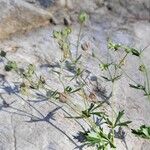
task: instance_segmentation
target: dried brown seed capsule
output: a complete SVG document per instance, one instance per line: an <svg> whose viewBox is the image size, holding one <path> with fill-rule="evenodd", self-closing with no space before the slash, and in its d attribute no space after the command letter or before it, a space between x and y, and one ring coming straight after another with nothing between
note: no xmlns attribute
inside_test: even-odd
<svg viewBox="0 0 150 150"><path fill-rule="evenodd" d="M88 42L86 42L82 44L81 47L83 51L85 51L89 50L90 46L90 43Z"/></svg>
<svg viewBox="0 0 150 150"><path fill-rule="evenodd" d="M66 93L59 93L59 100L60 102L65 103L67 102L67 98L68 98Z"/></svg>
<svg viewBox="0 0 150 150"><path fill-rule="evenodd" d="M96 95L95 94L91 92L89 96L89 98L92 102L96 102Z"/></svg>

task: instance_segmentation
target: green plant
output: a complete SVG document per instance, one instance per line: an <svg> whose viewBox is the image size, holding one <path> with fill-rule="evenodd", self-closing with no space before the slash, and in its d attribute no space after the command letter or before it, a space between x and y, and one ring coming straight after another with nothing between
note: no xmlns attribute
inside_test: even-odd
<svg viewBox="0 0 150 150"><path fill-rule="evenodd" d="M124 111L119 112L114 122L111 121L109 117L105 112L101 112L98 110L97 109L101 107L102 107L103 103L101 103L97 105L93 104L91 104L89 108L86 110L82 111L82 112L81 116L73 117L74 118L79 119L88 118L92 117L91 118L96 116L98 118L96 119L101 119L102 125L96 124L93 120L93 125L90 130L83 132L82 132L84 136L85 140L84 139L85 144L89 146L93 146L97 148L99 150L105 150L111 148L116 148L114 141L115 135L114 137L113 130L114 130L118 127L127 126L127 128L129 123L130 125L131 121L121 121L124 114Z"/></svg>
<svg viewBox="0 0 150 150"><path fill-rule="evenodd" d="M71 28L67 27L61 31L53 31L53 36L56 40L57 39L59 46L63 53L63 59L65 59L69 57L71 57L70 44L68 38L68 37L71 32Z"/></svg>
<svg viewBox="0 0 150 150"><path fill-rule="evenodd" d="M102 62L104 61L100 61L100 67L102 71L106 71L109 76L103 76L101 77L105 79L105 80L113 82L117 80L122 76L123 72L123 67L125 63L126 59L130 54L136 56L136 57L140 57L140 51L139 53L136 49L132 48L122 45L111 42L113 41L108 41L108 49L109 49L115 52L119 53L121 50L123 53L123 54L122 58L119 58L119 60L117 60L107 63Z"/></svg>
<svg viewBox="0 0 150 150"><path fill-rule="evenodd" d="M121 76L123 74L125 74L130 80L134 82L134 84L129 84L130 87L138 90L142 90L145 96L147 96L150 100L150 84L148 71L147 66L143 63L142 58L143 49L142 51L138 51L137 49L130 47L114 43L111 41L109 41L108 45L108 49L110 49L116 52L118 52L122 51L124 54L124 56L120 59L118 63L114 62L108 63L102 63L101 62L100 67L103 71L107 71L109 75L109 77L103 76L102 77L108 81L110 81L114 82L114 80L118 80ZM140 59L141 64L138 69L144 78L144 82L143 83L139 83L136 81L129 75L125 72L123 67L126 59L128 56L132 56L131 55L135 56ZM113 66L115 71L114 75L113 76L110 68ZM121 73L118 75L116 75L118 71L119 72Z"/></svg>
<svg viewBox="0 0 150 150"><path fill-rule="evenodd" d="M14 61L8 61L6 65L5 66L5 70L7 71L16 70L17 68L17 63Z"/></svg>
<svg viewBox="0 0 150 150"><path fill-rule="evenodd" d="M120 120L125 112L119 112L115 122L112 121L106 113L106 112L98 110L103 106L104 102L97 104L92 103L87 100L87 96L84 87L86 84L85 80L82 77L83 72L84 74L85 69L81 69L82 67L79 62L82 56L83 55L79 55L74 61L72 58L71 50L70 49L69 34L71 33L71 29L70 28L66 28L64 29L60 31L54 31L53 33L53 37L58 40L57 41L63 54L63 58L60 62L60 70L58 71L52 71L57 74L62 85L64 89L63 91L59 91L56 89L50 89L45 80L42 76L42 74L39 78L36 74L36 68L33 64L29 64L27 67L23 68L19 68L19 65L14 61L9 60L5 52L1 50L1 57L5 59L6 59L7 62L5 66L5 70L8 71L15 71L18 76L23 80L20 84L20 93L24 95L28 95L30 94L30 90L35 90L44 89L46 92L45 98L46 97L50 100L54 99L67 104L71 109L75 111L79 116L71 118L78 119L82 119L89 125L89 129L90 129L86 136L86 144L96 146L98 150L99 149L110 147L115 148L114 138L114 133L113 133L116 127L121 126L126 126L131 122L121 122ZM68 61L70 62L70 66L73 67L74 73L74 74L69 81L71 82L75 82L79 84L78 87L66 85L65 84L62 79L63 72L64 70L63 65ZM83 97L85 106L84 106L83 110L81 110L77 107L75 106L73 102L67 100L70 94L78 94L78 91ZM106 129L96 124L95 119L94 121L93 117L101 118L106 126L111 130L107 133ZM85 22L86 16L85 14L80 14L79 18L79 22L82 24ZM93 139L93 137L94 133L96 135L95 139ZM108 68L109 66L108 67L104 66L104 69ZM97 136L98 139L96 139Z"/></svg>
<svg viewBox="0 0 150 150"><path fill-rule="evenodd" d="M132 133L139 137L147 139L150 139L150 127L145 125L140 126L140 129L134 130L136 129L132 129Z"/></svg>
<svg viewBox="0 0 150 150"><path fill-rule="evenodd" d="M79 30L77 42L76 51L76 58L77 60L79 53L78 55L79 51L80 41L81 39L82 29L84 25L88 19L88 17L87 13L86 13L82 11L81 11L78 17L78 21L80 25L80 29Z"/></svg>
<svg viewBox="0 0 150 150"><path fill-rule="evenodd" d="M122 53L122 56L117 59L111 59L106 61L105 59L101 60L93 53L92 56L98 60L99 64L98 66L101 70L103 74L101 77L106 81L110 82L112 88L111 95L111 102L107 106L107 103L101 101L97 96L89 87L88 83L83 75L86 71L86 68L80 62L82 58L82 54L79 54L79 49L81 45L81 39L82 29L88 18L88 16L85 12L81 12L78 17L78 21L80 26L76 47L76 57L71 52L71 43L69 37L71 33L72 29L68 27L63 29L59 31L54 31L53 36L58 44L62 54L62 59L58 62L59 66L58 70L52 69L53 74L58 76L59 81L63 88L63 90L53 89L52 85L49 85L42 75L38 76L36 73L36 68L32 63L21 69L18 64L14 61L7 59L7 53L3 51L0 52L0 55L6 62L4 69L7 71L13 71L22 79L20 85L20 93L24 95L29 95L31 90L38 92L42 89L45 93L44 97L52 101L58 101L64 103L73 110L76 115L73 117L66 117L68 118L77 120L78 119L82 119L88 126L88 130L84 130L83 134L85 138L84 143L89 146L94 146L98 150L115 149L117 146L115 142L115 131L119 128L123 127L127 127L132 121L124 121L124 111L116 112L113 103L115 99L114 94L115 89L114 86L116 83L122 76L124 74L136 84L129 84L131 88L132 88L144 91L145 95L149 97L150 93L149 77L148 76L147 68L142 61L139 70L145 77L144 84L138 83L133 80L124 70L125 62L128 56L133 56L141 59L142 51L140 52L133 48L112 42L113 41L108 41L108 48L113 55L120 52ZM141 126L142 127L138 130L131 129L133 133L146 138L149 133L149 127ZM72 100L72 96L80 96L81 100L83 100L84 104L83 106L78 106L74 103L74 99ZM110 113L102 109L109 105L111 109ZM94 103L88 100L92 95L97 101ZM72 75L70 77L66 76L66 71L71 71ZM86 94L88 90L91 95ZM97 120L102 120L98 124Z"/></svg>
<svg viewBox="0 0 150 150"><path fill-rule="evenodd" d="M92 130L86 133L85 136L85 140L86 138L85 142L86 144L92 146L96 146L97 150L104 150L108 149L108 146L110 146L110 148L116 148L116 147L113 143L112 139L112 135L110 133L106 134L103 130L102 128L98 127L94 130Z"/></svg>
<svg viewBox="0 0 150 150"><path fill-rule="evenodd" d="M6 52L2 50L0 54L1 57L6 57Z"/></svg>
<svg viewBox="0 0 150 150"><path fill-rule="evenodd" d="M144 93L144 95L148 97L150 101L150 84L149 77L147 69L147 67L143 64L139 66L139 70L142 74L144 77L144 83L136 83L135 81L135 84L129 84L131 88L138 89L138 90L142 90Z"/></svg>

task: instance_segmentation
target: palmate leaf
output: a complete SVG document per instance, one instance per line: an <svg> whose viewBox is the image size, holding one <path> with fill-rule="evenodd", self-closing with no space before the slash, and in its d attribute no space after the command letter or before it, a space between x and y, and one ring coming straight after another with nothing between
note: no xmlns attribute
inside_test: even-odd
<svg viewBox="0 0 150 150"><path fill-rule="evenodd" d="M115 127L119 121L120 123L120 119L123 117L124 113L124 110L119 112L115 122Z"/></svg>
<svg viewBox="0 0 150 150"><path fill-rule="evenodd" d="M99 68L100 67L102 71L105 70L109 69L107 68L113 63L102 63L104 64L99 64Z"/></svg>
<svg viewBox="0 0 150 150"><path fill-rule="evenodd" d="M98 117L98 115L101 116L101 115L106 113L101 112L95 112L95 110L101 107L105 102L101 102L101 103L97 105L93 103L91 103L90 107L87 109L88 113L97 115Z"/></svg>
<svg viewBox="0 0 150 150"><path fill-rule="evenodd" d="M124 114L124 109L123 111L119 111L118 115L117 116L116 120L114 124L114 128L117 126L129 126L127 125L131 123L131 121L127 121L121 122L121 118L122 118Z"/></svg>
<svg viewBox="0 0 150 150"><path fill-rule="evenodd" d="M110 133L108 134L105 133L102 128L99 127L94 130L91 130L88 134L87 132L86 139L86 143L90 144L88 145L98 146L100 148L101 146L102 150L108 148L108 146L109 144L111 148L116 148L112 141L112 135Z"/></svg>
<svg viewBox="0 0 150 150"><path fill-rule="evenodd" d="M108 126L111 128L113 127L113 122L109 120L111 119L107 118L104 118Z"/></svg>
<svg viewBox="0 0 150 150"><path fill-rule="evenodd" d="M82 112L81 116L69 117L67 118L76 118L74 119L88 118L92 116L90 115L96 115L96 116L104 118L108 116L103 112L94 112L94 110L102 106L103 102L102 104L98 104L96 107L95 104L91 103L91 104L88 109L87 109L83 111Z"/></svg>
<svg viewBox="0 0 150 150"><path fill-rule="evenodd" d="M82 117L87 118L91 117L91 113L87 110L83 110L85 111L82 111Z"/></svg>
<svg viewBox="0 0 150 150"><path fill-rule="evenodd" d="M135 129L131 129L133 134L135 134L137 136L142 137L140 138L150 139L150 126L143 125L139 127L141 128L136 130Z"/></svg>
<svg viewBox="0 0 150 150"><path fill-rule="evenodd" d="M93 111L101 107L102 107L102 105L106 102L104 101L102 102L101 102L92 109L92 111Z"/></svg>
<svg viewBox="0 0 150 150"><path fill-rule="evenodd" d="M120 79L122 75L123 74L119 75L113 78L112 79L104 76L100 76L107 81L109 81L113 82Z"/></svg>

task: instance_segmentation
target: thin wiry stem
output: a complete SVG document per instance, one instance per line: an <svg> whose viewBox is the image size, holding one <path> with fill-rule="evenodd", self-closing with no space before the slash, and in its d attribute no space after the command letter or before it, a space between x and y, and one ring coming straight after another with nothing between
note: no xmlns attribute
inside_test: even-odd
<svg viewBox="0 0 150 150"><path fill-rule="evenodd" d="M81 23L80 25L80 29L79 30L77 42L76 53L76 60L78 58L79 48L80 43L80 39L82 31L82 29L83 25Z"/></svg>

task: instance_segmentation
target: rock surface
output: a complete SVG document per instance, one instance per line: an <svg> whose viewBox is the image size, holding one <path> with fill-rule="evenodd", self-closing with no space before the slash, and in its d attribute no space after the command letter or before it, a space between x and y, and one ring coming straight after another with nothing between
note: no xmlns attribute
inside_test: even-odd
<svg viewBox="0 0 150 150"><path fill-rule="evenodd" d="M72 15L74 20L81 8L87 11L90 15L90 19L84 30L83 38L81 43L88 42L90 46L89 50L83 52L80 47L80 52L84 57L82 61L88 71L91 72L99 78L101 75L99 68L98 62L89 57L93 49L97 57L104 58L108 55L107 44L108 37L114 41L141 49L149 45L150 41L149 37L150 33L150 24L149 19L141 20L134 15L131 17L130 15L125 17L127 10L121 6L116 10L116 5L112 6L112 1L92 1L89 3L85 1L77 9L78 0L75 4L75 10L70 11L69 13L64 10L59 10L55 16L56 9L50 8L46 8L50 1L45 1L44 6L39 5L43 5L42 1L33 1L29 0L23 1L19 0L11 1L0 0L0 6L0 35L1 40L12 35L14 36L9 39L0 42L0 48L8 52L8 57L12 60L16 60L19 65L24 67L31 63L36 65L38 75L42 74L50 85L55 89L63 90L56 75L51 74L48 65L59 61L61 57L61 53L56 42L52 37L53 30L59 30L65 26L61 25L48 25L44 27L39 27L48 23L51 17L50 10L52 9L53 15L61 22L64 21L58 19L64 17ZM13 72L6 73L3 68L3 61L0 64L0 91L1 95L0 102L0 150L65 150L82 149L81 143L76 138L78 131L82 131L80 124L87 126L82 122L79 123L64 117L69 115L65 112L73 113L66 105L58 102L50 102L40 95L31 97L25 96L23 97L18 94L18 87L13 84L19 82L18 76L15 76ZM131 89L128 87L129 79L124 76L120 81L116 83L115 98L114 104L115 110L120 110L124 109L126 114L126 118L133 121L131 125L132 128L137 128L142 124L150 125L150 103L141 93ZM126 135L125 141L117 140L117 150L150 150L150 143L145 140L137 138L127 129L125 129ZM135 58L129 58L127 63L126 70L137 82L142 80L136 69L138 65ZM71 38L72 43L75 44L79 30L79 25L74 21L72 25L73 32ZM150 65L149 46L144 53L144 61L149 67ZM125 0L122 5L125 6L125 1L130 5L129 9L137 5L143 7L141 3L140 4ZM110 85L101 80L100 83L105 87L108 95ZM31 31L26 32L24 34L12 34L15 33L37 27ZM82 102L77 97L73 98L77 105L82 105ZM148 9L145 9L144 13L140 12L147 18ZM83 147L83 150L91 150L92 148ZM145 0L144 2L147 8L149 3ZM9 108L4 102L4 99L9 104ZM138 7L132 10L138 12ZM111 9L107 6L109 5L115 9ZM118 13L115 11L122 11L122 13Z"/></svg>
<svg viewBox="0 0 150 150"><path fill-rule="evenodd" d="M38 27L43 26L49 23L49 19L50 20L52 16L51 13L39 8L37 8L31 5L26 2L18 0L10 0L4 1L6 0L1 0L0 3L0 39L6 38L10 36L12 34L18 32L22 32Z"/></svg>

